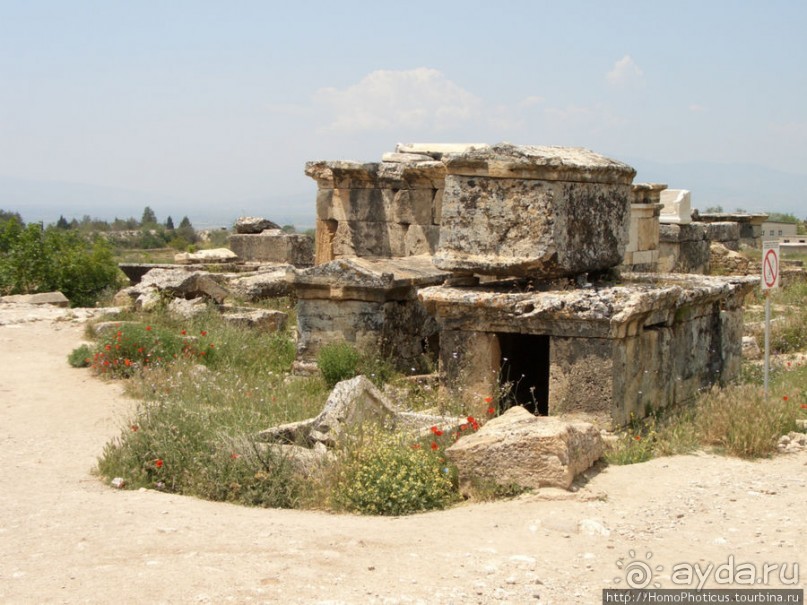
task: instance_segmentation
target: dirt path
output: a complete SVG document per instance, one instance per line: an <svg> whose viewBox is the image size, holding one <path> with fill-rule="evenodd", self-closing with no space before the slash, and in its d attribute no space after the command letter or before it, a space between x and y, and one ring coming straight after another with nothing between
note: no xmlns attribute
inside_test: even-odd
<svg viewBox="0 0 807 605"><path fill-rule="evenodd" d="M556 603L600 603L602 587L625 587L625 571L616 567L619 558L651 559L655 580L672 589L671 567L679 563L721 565L734 556L735 563L788 564L786 579L793 576L793 563L800 565L798 588L807 583L807 454L801 453L755 463L704 455L659 459L646 464L605 469L577 494L551 493L527 496L513 501L463 506L447 511L402 518L366 518L297 511L250 509L148 491L115 491L90 474L104 443L116 433L132 403L123 396L119 385L97 381L86 371L69 368L64 357L83 339L80 322L46 320L18 323L20 316L0 311L0 603Z"/></svg>

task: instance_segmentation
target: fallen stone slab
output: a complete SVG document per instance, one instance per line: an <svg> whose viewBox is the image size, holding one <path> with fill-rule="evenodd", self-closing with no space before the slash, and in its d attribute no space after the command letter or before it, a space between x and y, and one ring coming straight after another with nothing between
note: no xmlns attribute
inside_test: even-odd
<svg viewBox="0 0 807 605"><path fill-rule="evenodd" d="M446 450L447 458L457 466L461 492L467 493L476 481L490 482L504 486L516 485L523 488L558 487L568 489L576 476L592 466L603 455L603 443L600 433L592 424L584 422L567 422L558 418L535 416L521 406L511 408L500 416L488 422L477 432L461 439Z"/></svg>
<svg viewBox="0 0 807 605"><path fill-rule="evenodd" d="M280 297L288 295L290 288L287 273L294 268L291 264L282 264L262 269L259 272L243 276L229 277L227 286L234 295L246 301L255 301L263 299Z"/></svg>
<svg viewBox="0 0 807 605"><path fill-rule="evenodd" d="M10 295L0 297L0 302L18 304L46 305L53 305L59 307L68 307L70 303L69 299L61 292L53 292L30 294Z"/></svg>
<svg viewBox="0 0 807 605"><path fill-rule="evenodd" d="M265 309L237 309L239 310L225 311L222 315L222 319L228 323L267 332L280 332L285 330L288 319L288 315L281 311Z"/></svg>
<svg viewBox="0 0 807 605"><path fill-rule="evenodd" d="M227 263L239 261L238 255L230 249L223 248L201 250L191 253L179 253L174 256L175 262L179 264L206 263Z"/></svg>

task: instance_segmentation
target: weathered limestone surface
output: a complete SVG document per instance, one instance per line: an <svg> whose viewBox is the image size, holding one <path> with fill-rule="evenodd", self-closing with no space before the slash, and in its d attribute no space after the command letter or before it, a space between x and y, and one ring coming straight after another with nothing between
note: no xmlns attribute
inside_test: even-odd
<svg viewBox="0 0 807 605"><path fill-rule="evenodd" d="M440 241L434 262L440 268L452 271L493 275L506 275L556 277L606 269L621 263L627 242L631 191L630 183L636 172L628 166L583 149L555 147L517 147L505 143L488 148L449 156L444 159L448 173L442 198Z"/></svg>
<svg viewBox="0 0 807 605"><path fill-rule="evenodd" d="M468 491L474 481L480 480L504 486L516 485L526 488L557 487L568 489L577 475L591 467L603 455L603 443L599 432L592 424L581 422L567 422L551 417L536 417L521 407L513 407L500 416L486 423L479 431L460 440L446 450L447 457L457 466L461 491Z"/></svg>
<svg viewBox="0 0 807 605"><path fill-rule="evenodd" d="M135 307L145 310L150 310L156 307L161 301L163 297L192 299L201 297L221 304L230 293L218 282L224 280L223 276L200 271L190 271L182 269L153 269L144 275L139 284L122 290L116 295L117 304L124 306L130 306L133 300Z"/></svg>
<svg viewBox="0 0 807 605"><path fill-rule="evenodd" d="M229 246L240 258L246 261L256 261L278 263L286 263L300 267L312 266L314 259L314 243L309 236L301 234L289 234L277 229L270 229L257 234L239 234L231 235L229 239Z"/></svg>
<svg viewBox="0 0 807 605"><path fill-rule="evenodd" d="M658 268L659 272L680 273L694 273L709 274L710 244L707 238L705 225L698 223L690 223L688 224L660 224L659 243L659 255Z"/></svg>

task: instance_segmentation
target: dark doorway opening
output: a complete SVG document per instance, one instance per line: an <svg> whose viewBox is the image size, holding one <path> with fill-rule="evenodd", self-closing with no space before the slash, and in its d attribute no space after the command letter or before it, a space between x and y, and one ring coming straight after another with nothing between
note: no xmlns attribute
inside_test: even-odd
<svg viewBox="0 0 807 605"><path fill-rule="evenodd" d="M499 333L498 336L501 353L501 368L500 379L502 387L509 390L509 399L517 405L521 405L533 413L539 415L549 415L549 374L550 362L549 358L550 340L548 335L529 335L510 333Z"/></svg>

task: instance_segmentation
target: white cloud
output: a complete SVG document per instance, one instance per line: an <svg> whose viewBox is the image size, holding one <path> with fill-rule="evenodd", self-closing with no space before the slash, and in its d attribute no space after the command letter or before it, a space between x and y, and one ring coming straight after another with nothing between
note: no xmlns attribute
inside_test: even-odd
<svg viewBox="0 0 807 605"><path fill-rule="evenodd" d="M427 128L437 130L446 130L468 122L481 114L482 100L445 77L443 73L435 69L418 68L404 71L380 70L374 71L355 84L343 89L324 88L317 91L314 98L316 103L330 113L325 131L347 133L369 131L385 131L404 128Z"/></svg>
<svg viewBox="0 0 807 605"><path fill-rule="evenodd" d="M635 62L630 55L625 55L615 63L612 69L606 74L606 78L611 85L616 86L623 86L633 84L637 84L643 81L644 74L640 67Z"/></svg>

